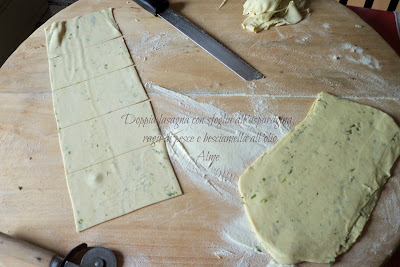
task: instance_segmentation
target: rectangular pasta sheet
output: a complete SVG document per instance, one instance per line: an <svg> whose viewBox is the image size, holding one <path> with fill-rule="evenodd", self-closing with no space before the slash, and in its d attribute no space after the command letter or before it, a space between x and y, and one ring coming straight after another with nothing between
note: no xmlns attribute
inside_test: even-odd
<svg viewBox="0 0 400 267"><path fill-rule="evenodd" d="M149 205L181 194L180 188L175 176L167 155L164 142L159 142L154 145L141 148L104 162L68 175L68 185L72 199L77 230L82 230L104 221L109 220L127 213Z"/></svg>
<svg viewBox="0 0 400 267"><path fill-rule="evenodd" d="M134 66L108 73L95 79L93 79L54 91L53 94L54 107L59 126L62 128L105 114L148 99L146 94L140 81Z"/></svg>
<svg viewBox="0 0 400 267"><path fill-rule="evenodd" d="M72 53L77 50L109 40L122 36L112 14L112 9L108 8L101 11L83 16L81 16L65 21L59 21L54 23L46 29L47 49L49 59L65 54Z"/></svg>
<svg viewBox="0 0 400 267"><path fill-rule="evenodd" d="M55 23L46 29L50 73L54 107L69 192L73 207L76 229L80 231L148 205L182 194L168 157L164 141L153 144L147 143L144 136L161 136L150 102L138 76L125 43L112 16L111 8L96 13L90 14L69 20ZM153 122L142 125L130 122L137 117L144 118ZM126 115L133 119L126 121Z"/></svg>
<svg viewBox="0 0 400 267"><path fill-rule="evenodd" d="M135 124L125 124L124 115L131 114L130 116L143 116L147 118L153 119L154 117L150 102L146 101L132 106L127 107L81 123L65 128L59 130L60 141L62 145L62 150L66 172L70 173L128 152L150 144L143 142L143 136L159 136L160 134L157 124L147 124L140 127Z"/></svg>
<svg viewBox="0 0 400 267"><path fill-rule="evenodd" d="M133 65L133 62L129 54L128 50L122 37L120 38L114 39L85 48L75 50L74 52L55 58L49 59L50 72L52 88L52 91L65 87L84 81L100 76L119 69Z"/></svg>

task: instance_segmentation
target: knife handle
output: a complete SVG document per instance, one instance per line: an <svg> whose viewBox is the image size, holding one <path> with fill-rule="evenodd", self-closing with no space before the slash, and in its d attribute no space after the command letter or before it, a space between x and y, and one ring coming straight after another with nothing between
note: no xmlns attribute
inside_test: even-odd
<svg viewBox="0 0 400 267"><path fill-rule="evenodd" d="M53 253L22 240L20 240L0 232L0 266L27 267L31 266L44 267L49 267L57 266L62 259Z"/></svg>
<svg viewBox="0 0 400 267"><path fill-rule="evenodd" d="M135 2L143 8L154 15L155 16L164 11L169 7L169 3L168 0L134 0L134 2Z"/></svg>

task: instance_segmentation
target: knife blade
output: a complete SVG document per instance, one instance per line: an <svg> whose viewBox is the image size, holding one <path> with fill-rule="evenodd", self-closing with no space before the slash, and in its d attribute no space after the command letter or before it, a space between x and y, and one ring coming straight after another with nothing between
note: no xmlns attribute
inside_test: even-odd
<svg viewBox="0 0 400 267"><path fill-rule="evenodd" d="M188 20L169 8L169 4L168 0L133 0L139 5L151 13L155 16L159 16L189 38L198 45L218 60L244 80L249 81L264 78L264 75L259 72L242 59L199 28L194 25Z"/></svg>

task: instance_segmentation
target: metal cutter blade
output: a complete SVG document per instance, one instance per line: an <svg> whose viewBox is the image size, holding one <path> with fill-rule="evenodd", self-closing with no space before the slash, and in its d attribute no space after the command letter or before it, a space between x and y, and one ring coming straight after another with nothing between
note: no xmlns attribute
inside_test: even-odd
<svg viewBox="0 0 400 267"><path fill-rule="evenodd" d="M170 10L168 1L164 0L134 0L135 2L154 15L160 17L166 21L188 37L198 45L209 53L227 67L238 75L243 79L249 81L264 78L264 75L259 72L231 51L200 29L194 25L189 21L171 9Z"/></svg>

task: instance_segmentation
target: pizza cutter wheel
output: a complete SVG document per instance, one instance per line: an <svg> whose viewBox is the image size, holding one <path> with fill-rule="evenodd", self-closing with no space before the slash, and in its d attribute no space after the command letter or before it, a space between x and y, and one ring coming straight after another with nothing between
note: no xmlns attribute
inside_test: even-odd
<svg viewBox="0 0 400 267"><path fill-rule="evenodd" d="M96 267L117 267L117 261L115 256L109 249L101 247L96 247L89 250L89 251L85 253L81 261L80 266L85 267L93 266Z"/></svg>
<svg viewBox="0 0 400 267"><path fill-rule="evenodd" d="M117 267L117 261L115 256L112 251L106 248L102 247L96 247L92 248L85 252L81 260L80 265L73 264L70 260L72 259L77 255L82 253L83 250L87 250L87 244L83 243L71 250L65 258L55 266L60 267Z"/></svg>
<svg viewBox="0 0 400 267"><path fill-rule="evenodd" d="M64 258L60 257L54 253L25 241L15 238L1 232L0 233L0 266L27 267L27 266L46 267L117 267L117 261L115 256L111 250L103 247L97 247L89 248L86 243L82 243L71 250ZM80 264L73 263L79 261L80 258Z"/></svg>

